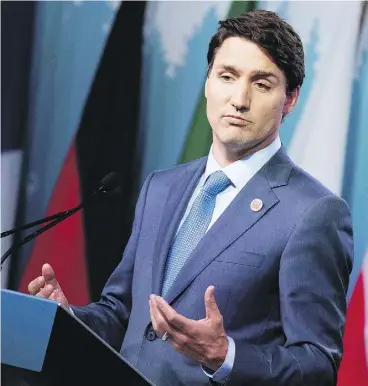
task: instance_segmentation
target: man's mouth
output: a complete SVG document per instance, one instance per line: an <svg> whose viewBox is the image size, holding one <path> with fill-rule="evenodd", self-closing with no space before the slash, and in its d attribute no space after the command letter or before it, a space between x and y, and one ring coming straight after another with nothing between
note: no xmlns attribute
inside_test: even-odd
<svg viewBox="0 0 368 386"><path fill-rule="evenodd" d="M224 117L228 117L238 119L244 121L246 120L243 118L243 117L235 115L227 115Z"/></svg>

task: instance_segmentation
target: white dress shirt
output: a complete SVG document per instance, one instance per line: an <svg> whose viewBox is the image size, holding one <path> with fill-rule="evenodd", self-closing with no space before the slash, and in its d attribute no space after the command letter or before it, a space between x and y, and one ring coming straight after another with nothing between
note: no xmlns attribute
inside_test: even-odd
<svg viewBox="0 0 368 386"><path fill-rule="evenodd" d="M212 146L209 153L205 171L199 181L187 206L186 210L177 230L179 230L182 224L189 213L194 201L204 184L209 175L221 169L230 180L232 184L222 192L217 195L213 215L207 231L215 222L225 210L240 191L248 182L266 163L281 147L281 143L279 135L271 144L251 155L237 161L223 168L218 164L213 155ZM215 381L220 383L225 382L233 367L235 356L235 343L231 337L228 337L228 351L224 363L215 373L211 374L202 367L204 373Z"/></svg>

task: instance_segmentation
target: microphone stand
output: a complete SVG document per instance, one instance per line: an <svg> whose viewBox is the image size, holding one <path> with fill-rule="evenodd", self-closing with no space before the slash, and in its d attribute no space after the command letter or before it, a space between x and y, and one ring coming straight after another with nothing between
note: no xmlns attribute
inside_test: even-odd
<svg viewBox="0 0 368 386"><path fill-rule="evenodd" d="M82 208L83 204L83 202L76 207L67 211L63 216L61 216L49 224L43 227L24 238L22 241L14 245L10 248L7 251L1 258L1 268L2 270L2 266L5 261L11 254L14 250L15 249L21 246L30 241L47 230L51 228L72 215Z"/></svg>
<svg viewBox="0 0 368 386"><path fill-rule="evenodd" d="M51 215L47 217L27 224L20 227L9 230L1 233L1 238L9 236L15 232L28 229L40 224L59 218L69 213L70 213L77 208L77 206L68 210Z"/></svg>
<svg viewBox="0 0 368 386"><path fill-rule="evenodd" d="M23 245L67 218L75 213L81 209L82 207L95 198L99 196L104 195L104 196L117 194L120 190L120 185L117 184L116 173L112 172L106 176L102 179L100 187L95 191L84 201L83 201L77 206L64 212L60 212L29 224L27 224L19 228L15 228L11 230L1 233L1 237L7 236L19 230L27 229L33 226L56 219L50 223L27 236L18 243L9 248L5 254L1 258L1 263L0 270L2 270L2 266L5 261L11 254L15 249Z"/></svg>
<svg viewBox="0 0 368 386"><path fill-rule="evenodd" d="M75 207L49 216L41 219L7 231L1 232L0 238L6 237L18 231L25 230L33 227L40 224L59 218L63 217L65 215L74 213L74 211L80 209L81 204ZM102 185L90 196L85 200L85 203L93 199L96 195L103 194L107 194L111 193L113 194L118 187L114 187L114 180L116 173L112 172L106 176L102 179L101 183Z"/></svg>

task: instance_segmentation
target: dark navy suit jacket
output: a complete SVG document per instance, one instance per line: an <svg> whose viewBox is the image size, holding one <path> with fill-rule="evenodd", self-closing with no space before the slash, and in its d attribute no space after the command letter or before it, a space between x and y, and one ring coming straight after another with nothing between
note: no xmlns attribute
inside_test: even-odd
<svg viewBox="0 0 368 386"><path fill-rule="evenodd" d="M166 299L178 312L191 319L205 318L204 293L209 285L215 285L215 297L224 321L225 332L234 339L236 346L234 367L227 381L228 385L266 386L335 385L339 365L342 355L342 341L346 310L346 293L352 265L353 245L351 217L347 204L291 162L282 147L246 185L203 238L187 261L167 294ZM150 322L148 295L152 293L160 295L165 263L171 242L195 187L205 168L206 157L168 170L155 172L146 179L137 204L132 233L121 262L109 279L98 302L84 307L72 307L75 314L122 354L130 362L157 385L206 385L210 383L199 364L174 350L169 343L157 338ZM257 198L263 201L263 208L257 212L251 210L250 203Z"/></svg>

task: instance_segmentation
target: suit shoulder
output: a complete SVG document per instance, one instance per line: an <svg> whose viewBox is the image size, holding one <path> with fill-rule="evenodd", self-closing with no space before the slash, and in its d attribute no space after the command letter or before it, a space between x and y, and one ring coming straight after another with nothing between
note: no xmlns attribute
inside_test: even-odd
<svg viewBox="0 0 368 386"><path fill-rule="evenodd" d="M270 183L271 187L285 187L285 189L278 190L281 194L285 194L290 199L305 199L305 201L314 200L327 195L327 196L334 195L334 193L318 180L294 162L289 156L284 146L270 159L267 165L267 176Z"/></svg>
<svg viewBox="0 0 368 386"><path fill-rule="evenodd" d="M304 199L310 206L318 201L325 202L334 202L338 205L346 207L349 211L347 202L340 196L333 192L316 178L314 177L302 168L294 164L290 176L289 184L297 195L297 196Z"/></svg>
<svg viewBox="0 0 368 386"><path fill-rule="evenodd" d="M333 195L335 194L320 181L305 170L302 168L294 164L293 167L291 174L291 178L296 180L294 181L298 183L299 184L303 184L302 186L310 188L318 195L322 196L329 195Z"/></svg>

